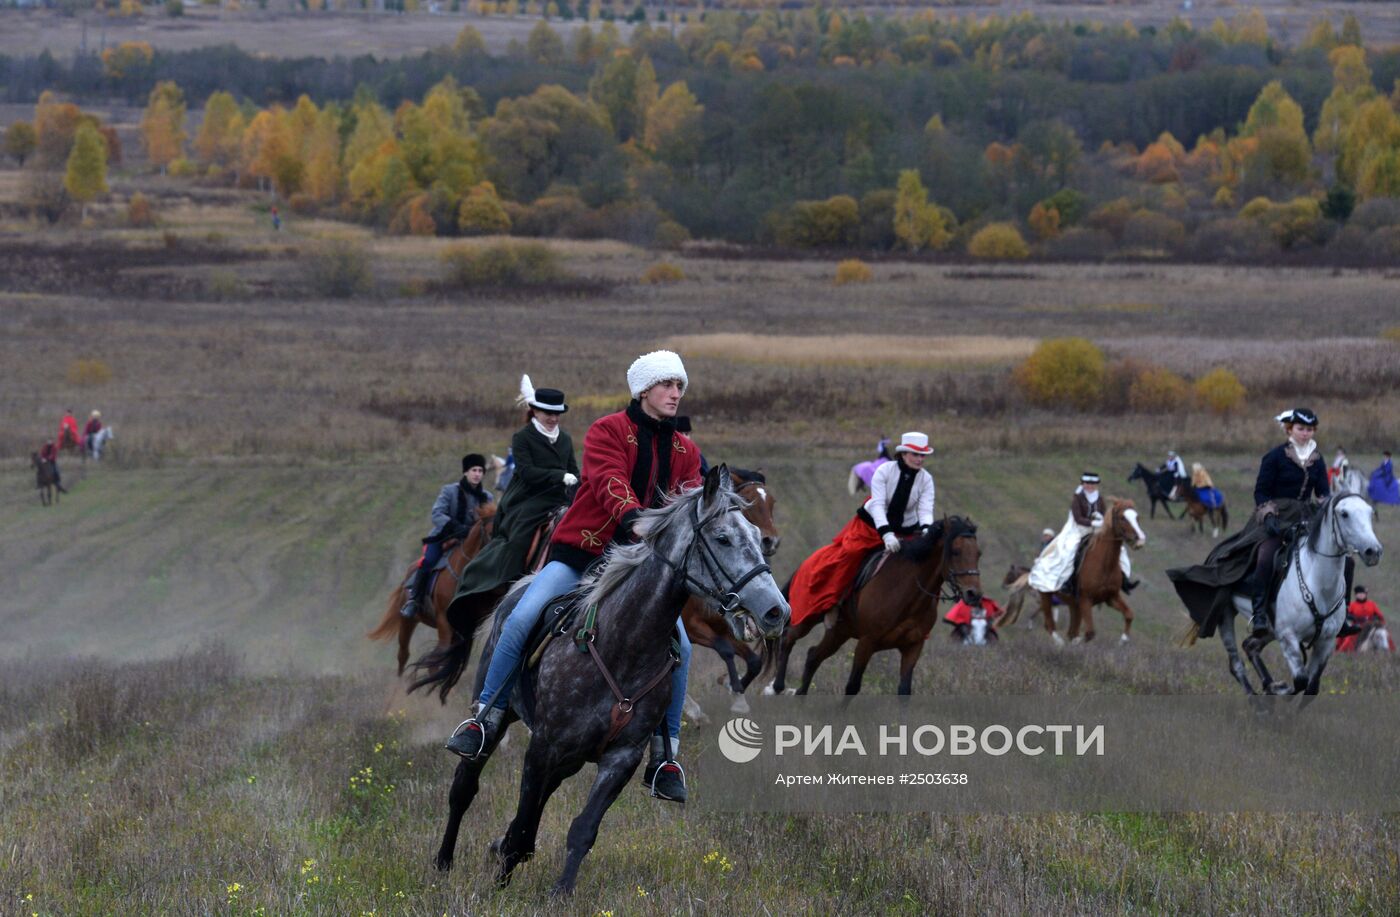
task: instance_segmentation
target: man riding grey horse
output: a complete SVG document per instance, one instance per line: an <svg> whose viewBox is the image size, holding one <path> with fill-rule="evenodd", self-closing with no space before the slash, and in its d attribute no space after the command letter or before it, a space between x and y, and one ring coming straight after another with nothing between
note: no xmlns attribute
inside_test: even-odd
<svg viewBox="0 0 1400 917"><path fill-rule="evenodd" d="M639 356L626 373L632 400L625 410L598 419L586 433L583 466L575 498L551 538L551 559L525 590L506 621L493 652L474 715L460 725L445 747L470 760L489 753L522 662L526 642L549 601L577 587L587 566L601 555L611 540L631 540L633 523L643 509L661 507L676 490L700 484L700 452L695 443L675 429L675 418L689 379L679 356L666 350ZM672 753L668 756L660 729L654 739L644 778L656 797L681 803L687 799L683 771L676 762L691 648L683 626L679 629L680 663L673 672L671 703L661 729L668 729Z"/></svg>

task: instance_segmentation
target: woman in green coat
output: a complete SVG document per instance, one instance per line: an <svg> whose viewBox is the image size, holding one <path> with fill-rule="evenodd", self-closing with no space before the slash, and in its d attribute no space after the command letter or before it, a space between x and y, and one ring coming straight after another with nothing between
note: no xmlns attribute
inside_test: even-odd
<svg viewBox="0 0 1400 917"><path fill-rule="evenodd" d="M522 377L520 403L527 408L527 422L513 437L511 446L516 465L513 477L499 504L493 538L470 563L464 571L449 611L449 615L472 596L492 592L515 581L524 574L534 533L546 521L553 510L569 502L568 489L577 484L579 469L570 436L560 428L560 418L568 409L562 391L546 388L534 389L527 374Z"/></svg>

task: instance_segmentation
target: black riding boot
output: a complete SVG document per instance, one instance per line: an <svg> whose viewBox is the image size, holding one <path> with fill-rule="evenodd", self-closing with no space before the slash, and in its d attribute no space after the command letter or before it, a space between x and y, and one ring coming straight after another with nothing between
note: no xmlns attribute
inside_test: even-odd
<svg viewBox="0 0 1400 917"><path fill-rule="evenodd" d="M462 757L471 760L483 759L488 756L499 730L504 711L494 706L485 712L478 704L476 714L459 725L444 747Z"/></svg>
<svg viewBox="0 0 1400 917"><path fill-rule="evenodd" d="M1131 594L1134 589L1140 584L1140 580L1124 578L1121 591L1125 594Z"/></svg>
<svg viewBox="0 0 1400 917"><path fill-rule="evenodd" d="M405 618L413 619L421 611L427 592L428 584L432 571L425 562L420 565L408 595L408 599L400 610L400 614Z"/></svg>
<svg viewBox="0 0 1400 917"><path fill-rule="evenodd" d="M685 804L687 796L683 770L673 755L668 758L662 736L651 736L649 759L643 774L643 783L650 789L652 796L665 800Z"/></svg>
<svg viewBox="0 0 1400 917"><path fill-rule="evenodd" d="M1269 607L1269 595L1272 577L1262 578L1262 582L1255 582L1252 597L1252 609L1251 624L1252 636L1261 639L1268 636L1271 630L1268 611Z"/></svg>

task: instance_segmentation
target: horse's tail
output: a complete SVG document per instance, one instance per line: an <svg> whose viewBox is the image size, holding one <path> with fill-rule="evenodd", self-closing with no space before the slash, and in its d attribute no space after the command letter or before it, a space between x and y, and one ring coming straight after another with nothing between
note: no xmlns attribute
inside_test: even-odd
<svg viewBox="0 0 1400 917"><path fill-rule="evenodd" d="M401 625L402 617L399 610L402 604L403 587L398 587L391 595L388 608L383 618L376 628L366 634L367 639L374 641L386 640L396 635Z"/></svg>
<svg viewBox="0 0 1400 917"><path fill-rule="evenodd" d="M852 466L848 476L847 487L849 495L853 496L860 492L864 485L862 480L858 474L855 466Z"/></svg>
<svg viewBox="0 0 1400 917"><path fill-rule="evenodd" d="M1176 645L1183 648L1194 646L1199 637L1199 625L1194 621L1190 621L1186 629L1182 631L1176 642Z"/></svg>
<svg viewBox="0 0 1400 917"><path fill-rule="evenodd" d="M1006 610L1002 617L997 623L997 627L1008 627L1018 622L1023 610L1024 604L1029 593L1029 570L1010 582Z"/></svg>
<svg viewBox="0 0 1400 917"><path fill-rule="evenodd" d="M469 661L478 623L461 630L453 628L455 639L448 646L436 648L413 663L414 670L425 670L427 674L421 676L411 683L407 689L410 694L421 688L427 687L429 693L436 691L441 702L445 704L448 694L460 679ZM443 610L444 615L451 608Z"/></svg>

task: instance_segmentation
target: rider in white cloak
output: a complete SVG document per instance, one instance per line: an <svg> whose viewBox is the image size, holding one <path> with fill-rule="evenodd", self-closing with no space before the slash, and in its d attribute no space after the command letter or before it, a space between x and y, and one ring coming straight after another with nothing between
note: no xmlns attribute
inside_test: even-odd
<svg viewBox="0 0 1400 917"><path fill-rule="evenodd" d="M1074 493L1066 523L1055 538L1047 545L1033 565L1028 581L1030 587L1040 592L1055 593L1064 588L1072 575L1077 550L1082 539L1102 527L1104 520L1102 503L1099 491L1099 474L1087 472L1081 475L1081 484ZM1123 592L1130 592L1138 583L1131 581L1131 564L1125 545L1120 551L1120 565L1124 576Z"/></svg>

